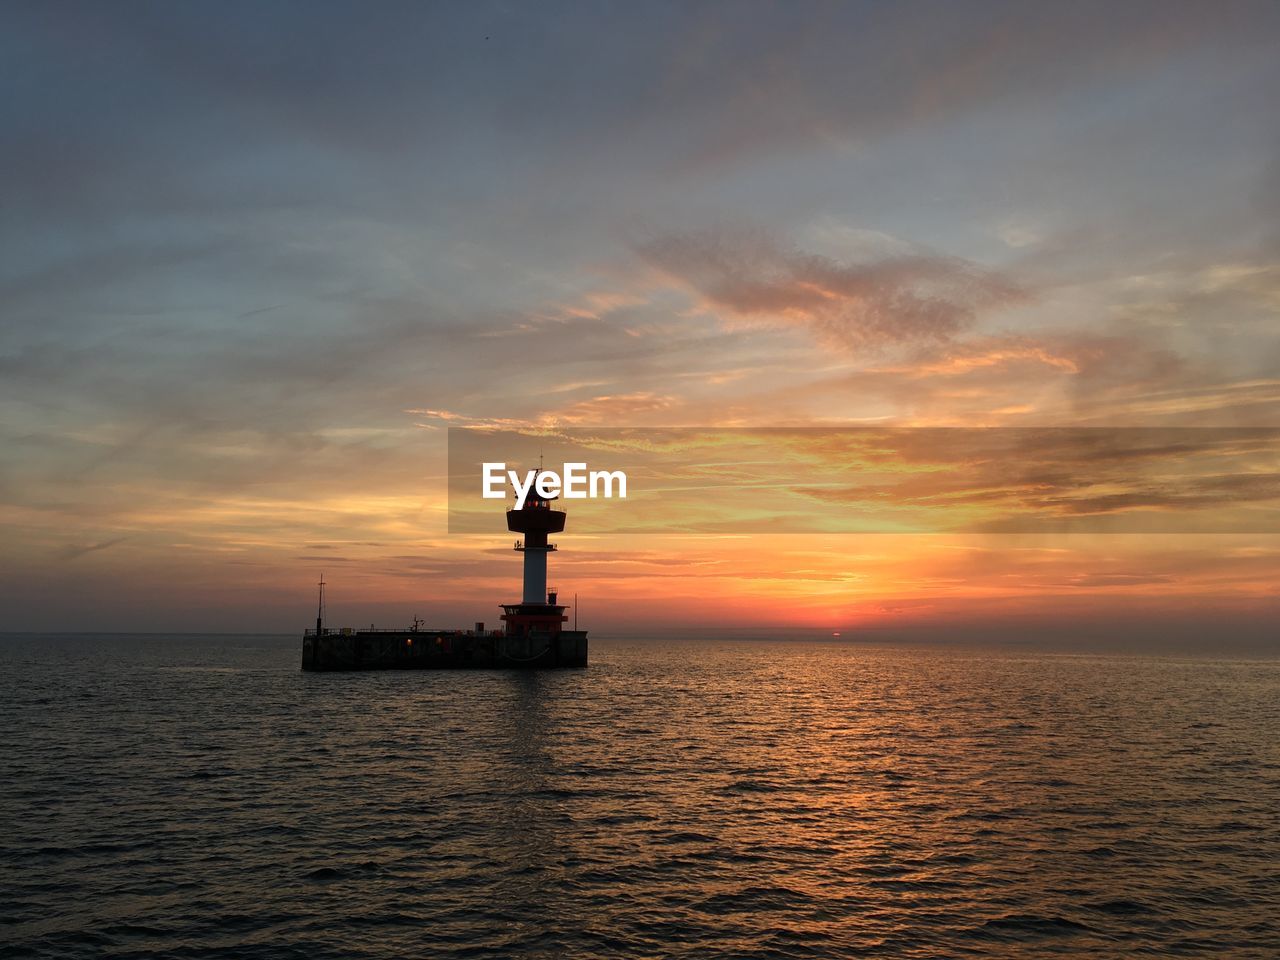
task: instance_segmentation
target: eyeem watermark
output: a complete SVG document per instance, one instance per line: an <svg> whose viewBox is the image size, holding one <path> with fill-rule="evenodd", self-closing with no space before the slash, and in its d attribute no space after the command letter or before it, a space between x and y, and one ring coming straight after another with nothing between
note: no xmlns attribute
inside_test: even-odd
<svg viewBox="0 0 1280 960"><path fill-rule="evenodd" d="M748 535L757 533L1126 534L1280 534L1280 427L909 427L860 425L849 427L640 428L586 427L527 430L449 427L448 529L451 534L491 533L503 524L494 500L517 498L518 505L558 494L575 505L575 533ZM544 455L557 472L524 469ZM591 470L586 464L621 466L622 470Z"/></svg>
<svg viewBox="0 0 1280 960"><path fill-rule="evenodd" d="M486 462L482 464L483 477L482 496L486 499L505 499L508 495L505 488L509 481L516 494L516 509L522 509L532 489L540 498L547 499L562 495L565 499L613 498L615 482L618 489L617 497L624 499L627 495L627 477L624 471L588 471L586 462L567 462L563 464L563 475L551 470L530 470L525 473L522 484L519 472L507 469L505 462Z"/></svg>

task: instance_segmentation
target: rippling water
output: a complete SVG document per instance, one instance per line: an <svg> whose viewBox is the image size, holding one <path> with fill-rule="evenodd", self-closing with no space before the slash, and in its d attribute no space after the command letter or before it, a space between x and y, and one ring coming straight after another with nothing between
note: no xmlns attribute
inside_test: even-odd
<svg viewBox="0 0 1280 960"><path fill-rule="evenodd" d="M344 675L299 673L297 638L0 637L0 821L0 942L5 956L340 957L611 957L1280 956L1280 662L1072 656L807 643L593 641L591 669L556 673L423 672Z"/></svg>

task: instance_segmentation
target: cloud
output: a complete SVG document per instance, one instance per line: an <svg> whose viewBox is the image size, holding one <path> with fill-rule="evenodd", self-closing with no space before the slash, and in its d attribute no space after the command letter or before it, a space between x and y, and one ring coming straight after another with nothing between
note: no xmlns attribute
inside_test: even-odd
<svg viewBox="0 0 1280 960"><path fill-rule="evenodd" d="M1277 517L1272 504L1280 500L1280 478L1274 467L1279 435L1275 430L1214 429L1086 430L1054 429L924 430L871 430L799 433L791 441L828 460L827 476L837 476L841 467L854 482L850 486L796 487L796 494L825 503L862 507L872 517L885 508L928 511L944 526L954 521L969 525L977 515L965 511L972 507L984 507L977 527L985 529L1031 529L1040 521L1128 516L1151 530L1219 529L1260 530L1273 528Z"/></svg>
<svg viewBox="0 0 1280 960"><path fill-rule="evenodd" d="M1007 368L1020 365L1032 368L1034 375L1042 377L1046 368L1072 374L1081 373L1081 363L1068 354L1025 337L986 338L940 351L931 356L918 357L910 364L875 368L878 373L900 373L915 379L939 376L952 377L995 368Z"/></svg>
<svg viewBox="0 0 1280 960"><path fill-rule="evenodd" d="M638 391L632 393L613 395L604 395L585 400L549 414L542 419L552 423L563 424L599 424L630 423L647 415L662 414L677 404L675 398L646 391Z"/></svg>
<svg viewBox="0 0 1280 960"><path fill-rule="evenodd" d="M1089 573L1070 577L1068 582L1074 587L1129 587L1156 584L1175 583L1175 578L1165 575L1146 573Z"/></svg>
<svg viewBox="0 0 1280 960"><path fill-rule="evenodd" d="M691 290L702 306L730 323L794 325L805 328L826 343L854 351L907 343L948 341L969 326L980 312L1022 302L1028 296L1014 281L962 258L925 255L903 255L866 263L842 263L828 257L785 248L758 231L707 231L666 236L641 245L639 252L652 265Z"/></svg>
<svg viewBox="0 0 1280 960"><path fill-rule="evenodd" d="M70 547L62 551L62 560L73 560L88 554L105 550L131 539L127 535L89 544Z"/></svg>

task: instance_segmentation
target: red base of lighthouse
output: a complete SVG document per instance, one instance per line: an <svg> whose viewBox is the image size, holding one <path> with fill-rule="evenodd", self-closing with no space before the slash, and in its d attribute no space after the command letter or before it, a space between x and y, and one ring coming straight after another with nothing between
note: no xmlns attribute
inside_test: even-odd
<svg viewBox="0 0 1280 960"><path fill-rule="evenodd" d="M511 637L531 636L556 637L563 631L563 625L568 619L564 612L567 608L563 605L519 603L501 605L505 613L499 618L506 623L505 633Z"/></svg>

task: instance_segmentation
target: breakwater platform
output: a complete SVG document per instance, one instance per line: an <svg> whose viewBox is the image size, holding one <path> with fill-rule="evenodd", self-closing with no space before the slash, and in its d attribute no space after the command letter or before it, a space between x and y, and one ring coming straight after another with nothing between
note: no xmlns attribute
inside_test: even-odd
<svg viewBox="0 0 1280 960"><path fill-rule="evenodd" d="M587 631L562 630L555 634L508 636L503 630L490 632L431 630L323 630L307 630L303 638L302 669L306 671L343 671L417 669L534 669L587 666Z"/></svg>

